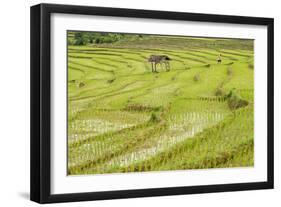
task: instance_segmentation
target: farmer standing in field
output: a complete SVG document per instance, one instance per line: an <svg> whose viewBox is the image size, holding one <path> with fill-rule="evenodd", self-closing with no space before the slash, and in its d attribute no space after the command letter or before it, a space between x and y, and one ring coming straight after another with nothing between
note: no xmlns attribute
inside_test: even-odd
<svg viewBox="0 0 281 207"><path fill-rule="evenodd" d="M219 54L217 59L217 63L220 64L222 62L221 55L222 54Z"/></svg>

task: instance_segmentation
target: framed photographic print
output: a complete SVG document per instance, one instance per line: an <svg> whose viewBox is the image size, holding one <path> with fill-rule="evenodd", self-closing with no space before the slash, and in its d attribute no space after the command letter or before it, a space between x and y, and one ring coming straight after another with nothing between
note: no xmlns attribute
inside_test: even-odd
<svg viewBox="0 0 281 207"><path fill-rule="evenodd" d="M41 4L31 7L31 200L42 203L94 200L217 192L273 188L273 19L269 18L234 16L156 11L47 4Z"/></svg>

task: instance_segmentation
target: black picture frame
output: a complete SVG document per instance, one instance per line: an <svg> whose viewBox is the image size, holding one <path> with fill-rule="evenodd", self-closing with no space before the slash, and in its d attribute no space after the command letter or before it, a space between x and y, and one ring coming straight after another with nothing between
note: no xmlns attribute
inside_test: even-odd
<svg viewBox="0 0 281 207"><path fill-rule="evenodd" d="M161 196L185 194L220 192L265 189L272 189L274 185L274 149L273 145L274 127L274 73L273 69L274 55L274 20L269 18L221 15L188 13L161 11L128 9L65 5L47 4L40 4L31 7L31 35L30 39L31 45L31 55L30 59L31 65L31 138L31 146L30 157L31 161L30 176L30 200L40 203L46 203L114 199L154 196ZM226 184L195 186L128 190L97 192L91 192L68 194L50 194L50 174L51 166L50 153L51 145L50 141L51 119L50 109L51 105L51 96L50 83L51 77L50 66L50 32L51 30L50 15L54 13L61 13L91 15L122 17L147 18L156 19L202 22L213 23L211 22L255 25L262 25L267 26L267 39L268 43L267 54L267 71L268 77L267 94L267 115L267 182L255 182L232 184Z"/></svg>

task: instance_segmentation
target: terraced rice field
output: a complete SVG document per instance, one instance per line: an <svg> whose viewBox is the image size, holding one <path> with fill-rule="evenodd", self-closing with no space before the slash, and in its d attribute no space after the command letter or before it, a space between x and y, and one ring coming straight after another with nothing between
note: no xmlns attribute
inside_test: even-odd
<svg viewBox="0 0 281 207"><path fill-rule="evenodd" d="M152 45L154 36L129 42L121 41L111 44L92 44L80 46L68 45L68 175L75 175L168 170L176 170L239 167L254 166L253 106L254 96L254 73L253 62L254 56L252 48L245 49L242 42L228 39L222 41L226 46L203 47L202 45L189 47L188 43L194 40L191 38L157 37L156 45ZM157 66L158 73L152 73L148 57L153 54L160 54L169 56L171 70L167 72L163 66ZM201 42L216 42L216 39L204 38ZM217 63L218 53L222 58L222 64ZM186 40L187 44L181 44L178 39ZM248 40L251 46L254 41ZM229 46L235 45L232 50ZM232 98L234 93L237 99Z"/></svg>

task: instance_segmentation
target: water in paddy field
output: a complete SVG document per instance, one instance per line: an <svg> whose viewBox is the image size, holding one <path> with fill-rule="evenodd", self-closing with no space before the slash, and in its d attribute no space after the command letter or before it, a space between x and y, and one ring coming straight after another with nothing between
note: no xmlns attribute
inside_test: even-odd
<svg viewBox="0 0 281 207"><path fill-rule="evenodd" d="M170 116L169 120L170 124L167 132L159 137L155 138L156 141L152 147L141 149L137 151L120 156L110 161L107 165L111 166L110 165L118 163L123 167L131 164L136 161L141 161L149 158L155 155L160 152L165 150L180 142L192 137L198 133L203 131L204 129L212 126L224 119L224 113L212 112L203 113L195 112L189 112L181 115Z"/></svg>
<svg viewBox="0 0 281 207"><path fill-rule="evenodd" d="M113 157L99 166L104 170L112 168L114 166L125 167L137 161L145 160L187 139L192 137L206 128L211 127L224 119L225 115L224 113L214 112L188 112L183 114L172 115L167 118L168 126L166 130L161 134L153 135L137 149L132 152L124 152L123 154ZM104 121L100 119L92 119L90 120L84 120L80 122L73 122L71 127L74 131L80 128L80 129L85 130L84 133L75 133L69 135L69 139L75 142L86 139L92 135L96 135L105 133L109 131L118 131L122 129L129 128L140 122L132 124L122 124L115 122ZM113 143L117 139L113 136L111 136L105 141L95 141L90 143L86 143L75 149L76 152L70 156L68 164L70 167L90 160L94 160L98 157L102 156L115 150L119 146ZM145 122L149 118L144 116L138 120Z"/></svg>
<svg viewBox="0 0 281 207"><path fill-rule="evenodd" d="M91 34L99 40L97 44L76 45L73 41L78 36L72 31L68 48L68 171L71 175L153 170L156 159L156 168L163 169L168 159L168 169L185 168L180 161L176 163L180 156L187 158L183 162L194 162L199 165L205 160L204 154L200 157L205 145L211 149L210 161L207 155L208 164L218 167L217 158L235 156L233 160L227 159L226 167L241 166L242 160L253 159L252 131L252 122L248 121L249 113L244 117L235 117L234 122L231 117L238 109L232 109L226 97L231 94L239 98L231 100L235 102L253 104L254 100L254 64L253 40L248 40L162 36L147 35L143 36L129 35ZM150 55L166 55L171 59L170 64L172 70L168 71L162 65L158 65L157 72L152 72L151 63L147 61ZM105 35L110 38L117 37L118 41L109 44L101 41ZM222 61L218 65L217 56L221 55ZM193 160L190 156L199 157ZM248 130L241 130L241 126ZM152 169L141 169L149 167Z"/></svg>
<svg viewBox="0 0 281 207"><path fill-rule="evenodd" d="M124 123L126 124L120 123L116 123L105 120L99 119L87 119L89 120L76 121L71 123L70 125L70 129L74 131L78 131L80 130L86 133L83 134L85 135L80 135L77 133L72 134L68 136L70 142L71 141L77 141L82 139L83 140L89 138L90 136L94 136L105 133L111 131L117 131L134 126L134 124L130 124Z"/></svg>
<svg viewBox="0 0 281 207"><path fill-rule="evenodd" d="M70 143L88 139L88 138L110 132L114 132L119 131L123 129L129 128L148 121L149 117L147 114L139 113L134 114L126 112L113 112L111 111L107 112L103 112L96 111L91 114L86 118L77 119L68 124L68 141Z"/></svg>

